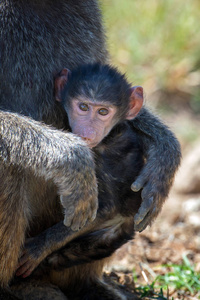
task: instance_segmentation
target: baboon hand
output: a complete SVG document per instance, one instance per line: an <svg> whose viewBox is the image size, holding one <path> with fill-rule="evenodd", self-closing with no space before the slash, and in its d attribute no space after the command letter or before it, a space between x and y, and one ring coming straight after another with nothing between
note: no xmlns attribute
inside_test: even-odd
<svg viewBox="0 0 200 300"><path fill-rule="evenodd" d="M162 204L164 201L164 197L159 189L161 187L157 186L154 182L154 179L150 176L147 177L145 176L140 175L134 183L132 184L131 189L135 192L136 192L142 189L141 198L142 196L142 202L140 207L137 213L134 218L134 222L135 222L134 228L135 230L140 232L144 230L157 216L161 209Z"/></svg>
<svg viewBox="0 0 200 300"><path fill-rule="evenodd" d="M60 195L60 200L62 205L64 209L64 224L68 227L70 227L73 231L77 231L83 227L88 223L92 222L95 218L97 213L98 203L98 189L97 180L95 172L95 165L93 157L91 152L83 140L77 137L73 136L74 139L78 139L71 152L69 156L70 158L67 162L67 164L63 164L62 174L59 167L59 174L54 179L55 182L58 188L58 195ZM79 146L78 141L80 144Z"/></svg>
<svg viewBox="0 0 200 300"><path fill-rule="evenodd" d="M70 206L65 204L68 203L68 197L66 196L61 196L61 201L62 205L66 208L64 212L65 216L64 217L64 222L65 226L70 227L73 231L77 231L84 227L87 224L93 221L96 217L98 205L97 198L89 196L88 201L79 200L78 203L73 205L70 202Z"/></svg>
<svg viewBox="0 0 200 300"><path fill-rule="evenodd" d="M40 243L37 242L37 238L31 238L26 241L22 255L19 260L17 269L16 274L16 276L20 276L24 278L25 278L31 275L31 274L34 270L40 263L43 259L42 253L40 245L42 243L38 242Z"/></svg>

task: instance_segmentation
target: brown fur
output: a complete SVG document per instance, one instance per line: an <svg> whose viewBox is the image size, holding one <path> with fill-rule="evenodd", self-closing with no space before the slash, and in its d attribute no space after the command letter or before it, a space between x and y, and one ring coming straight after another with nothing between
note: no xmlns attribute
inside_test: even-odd
<svg viewBox="0 0 200 300"><path fill-rule="evenodd" d="M49 213L50 223L45 222L45 226L51 226L64 217L56 194L64 195L68 195L67 199L70 208L71 204L81 211L85 209L88 214L79 216L79 212L75 211L74 215L78 214L80 222L82 218L90 222L96 214L97 206L97 187L93 160L90 152L82 140L69 133L60 132L47 127L39 127L38 123L30 119L13 114L8 114L10 126L12 128L12 132L7 129L3 117L6 113L0 113L0 126L7 132L6 139L2 138L1 151L7 153L7 160L0 163L0 206L1 210L0 219L0 238L1 244L0 251L2 259L0 261L0 281L2 286L6 286L12 278L17 267L18 261L27 230L33 227L36 234L38 223L40 225ZM40 156L41 161L36 161L26 155L30 151ZM48 146L49 157L42 162L42 154L47 148ZM24 138L24 142L22 146L18 146L17 139L20 137ZM16 141L15 147L11 146L13 135L16 137ZM53 134L54 140L54 144L48 144ZM68 180L72 173L75 175L74 180ZM80 190L86 192L80 194L76 192ZM54 209L59 211L54 215ZM38 132L40 135L40 140L38 140ZM57 161L55 166L55 156ZM70 211L72 217L74 213ZM26 126L26 132L23 130Z"/></svg>
<svg viewBox="0 0 200 300"><path fill-rule="evenodd" d="M0 126L0 179L0 205L1 209L0 222L0 253L1 285L5 286L11 278L16 266L16 262L20 255L19 249L24 239L24 230L27 230L27 237L33 237L63 219L62 212L58 199L53 197L57 191L61 194L66 192L67 180L73 173L73 178L77 178L79 159L74 159L74 164L68 169L66 149L78 154L79 144L84 151L82 157L86 157L85 166L91 165L90 155L81 142L69 143L61 132L48 130L42 123L34 123L31 127L34 131L29 131L31 121L21 116L26 115L36 120L51 124L60 129L64 127L67 115L59 103L55 104L53 90L53 76L64 67L72 68L84 63L100 62L104 64L108 60L99 8L96 0L19 0L3 0L1 4L0 30L0 43L1 47L0 56L1 65L0 72ZM142 203L137 216L137 230L142 230L157 216L168 193L174 175L180 162L180 146L173 134L156 118L144 108L140 116L130 123L131 130L136 134L142 145L147 163L138 177L137 182L133 188L137 190L143 188ZM32 299L54 299L53 290L58 297L66 297L55 287L50 286L50 282L44 282L44 289L35 278L33 285L34 290ZM91 260L87 247L82 247L82 241L74 242L65 251L66 256L71 253L71 249L77 248L80 257L84 256L86 262ZM94 189L95 183L91 176L91 181L86 182L86 188ZM119 242L112 249L118 247L127 240L119 235ZM33 205L26 205L28 197L32 197ZM96 248L92 250L92 254L102 249L95 244ZM130 171L130 176L134 181L134 167ZM5 291L1 291L0 296L6 299ZM14 116L6 111L19 113L20 115ZM77 182L74 182L75 193L80 190L75 188ZM21 284L26 285L27 281L21 280ZM104 211L101 216L104 223ZM45 204L46 196L49 204ZM27 215L23 221L23 214Z"/></svg>
<svg viewBox="0 0 200 300"><path fill-rule="evenodd" d="M48 216L44 214L44 218L49 220L51 216L52 225L48 223L48 228L32 239L26 244L26 254L28 257L28 263L35 268L39 263L43 262L30 278L24 279L28 282L29 288L24 290L24 280L16 280L11 287L14 293L24 299L29 299L30 295L30 291L33 298L37 299L43 295L42 288L42 282L44 282L44 291L47 287L46 282L50 282L50 290L52 284L63 292L66 298L62 299L105 299L112 300L119 299L121 300L125 298L118 290L108 286L104 281L102 277L102 271L105 264L113 252L121 245L134 236L134 215L137 212L141 202L140 193L135 193L131 191L130 184L133 174L129 172L132 167L131 161L135 166L134 171L135 177L141 167L143 162L141 150L131 131L129 126L124 124L121 128L120 125L113 134L114 140L111 135L108 140L95 149L96 170L99 186L99 197L100 205L96 220L82 229L78 233L64 227L63 222L54 225L53 219L53 215L59 217L59 207L50 212L49 202L46 202ZM121 186L121 177L114 178L118 168L124 169L123 179L125 188ZM33 220L30 224L29 236L35 236L35 224ZM106 163L111 156L116 166L112 168ZM43 214L39 206L35 206L35 214ZM121 155L128 147L129 151L125 157ZM40 288L36 288L34 283L37 279ZM56 299L60 299L60 293ZM118 187L121 191L121 196L119 192ZM41 218L41 227L43 223ZM68 267L68 261L71 267ZM112 149L111 153L108 149ZM31 284L33 279L33 287ZM40 221L40 218L35 221Z"/></svg>

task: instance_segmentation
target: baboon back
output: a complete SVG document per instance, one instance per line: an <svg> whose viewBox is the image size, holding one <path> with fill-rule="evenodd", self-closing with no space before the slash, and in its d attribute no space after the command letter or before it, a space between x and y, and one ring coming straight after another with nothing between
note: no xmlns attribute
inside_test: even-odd
<svg viewBox="0 0 200 300"><path fill-rule="evenodd" d="M8 110L21 113L46 122L62 127L62 123L58 120L61 118L57 107L54 103L53 92L53 76L64 67L71 68L79 64L99 61L104 62L106 58L106 51L104 45L104 38L97 1L93 0L78 0L70 1L62 0L26 1L28 0L16 1L2 1L1 5L0 32L0 43L1 47L0 56L1 65L0 72L0 108L4 110Z"/></svg>

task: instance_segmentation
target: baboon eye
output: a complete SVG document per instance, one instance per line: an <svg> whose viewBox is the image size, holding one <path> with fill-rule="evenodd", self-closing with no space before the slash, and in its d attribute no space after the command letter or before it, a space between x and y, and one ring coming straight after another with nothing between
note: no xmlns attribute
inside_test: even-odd
<svg viewBox="0 0 200 300"><path fill-rule="evenodd" d="M104 108L100 108L102 109L99 109L98 113L101 115L105 116L106 115L109 113L108 109Z"/></svg>
<svg viewBox="0 0 200 300"><path fill-rule="evenodd" d="M88 111L89 110L89 106L88 105L84 103L80 103L79 106L79 108L83 111Z"/></svg>

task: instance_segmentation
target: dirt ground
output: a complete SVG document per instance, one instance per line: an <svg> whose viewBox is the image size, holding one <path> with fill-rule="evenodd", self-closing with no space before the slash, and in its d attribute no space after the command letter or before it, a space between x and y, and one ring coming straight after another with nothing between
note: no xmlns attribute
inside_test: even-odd
<svg viewBox="0 0 200 300"><path fill-rule="evenodd" d="M136 285L147 285L142 275L142 271L144 270L150 285L157 275L164 274L164 269L160 265L173 263L174 264L182 264L183 260L183 255L186 255L192 264L195 264L195 270L200 272L200 220L199 216L200 210L200 195L187 196L179 195L172 190L170 195L163 208L162 212L152 226L148 228L142 233L137 233L134 240L125 245L117 251L113 259L112 265L108 267L107 272L112 278L114 280L125 286L128 291L133 293L134 289L133 274L132 272L134 268L137 278ZM169 289L169 299L197 299L200 295L200 294L192 295L183 290L175 291L177 290ZM127 299L137 299L133 294L127 295ZM164 297L167 297L166 292ZM152 298L144 298L147 299L154 299Z"/></svg>
<svg viewBox="0 0 200 300"><path fill-rule="evenodd" d="M169 196L163 207L162 212L154 222L154 224L141 233L136 233L134 240L125 245L116 252L111 265L107 267L106 274L107 279L121 284L121 288L128 292L127 299L139 299L134 293L134 287L148 284L142 275L142 271L144 271L150 285L157 275L162 275L166 273L166 268L162 267L163 264L183 264L183 255L187 255L188 260L195 266L195 271L200 272L200 193L192 194L181 194L176 191L175 187L173 187ZM168 294L164 291L164 296L170 300L183 299L193 300L200 299L200 291L195 296L184 290L176 290L169 288ZM189 146L185 142L181 140L183 150ZM182 118L177 117L178 126L183 123ZM133 270L137 277L136 283L134 285L133 276ZM200 120L198 116L197 123L197 132L200 128L199 123ZM192 121L193 117L187 116ZM191 151L193 146L189 145ZM150 297L144 299L155 299ZM199 181L199 191L200 189L200 179ZM183 161L184 159L184 151L183 152ZM181 184L184 186L184 182Z"/></svg>

